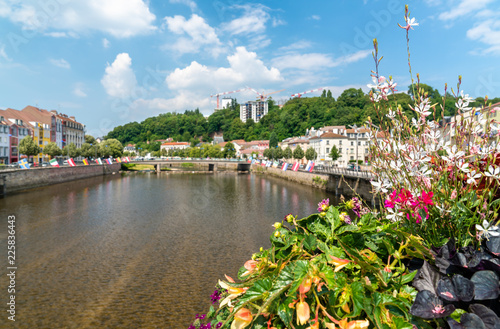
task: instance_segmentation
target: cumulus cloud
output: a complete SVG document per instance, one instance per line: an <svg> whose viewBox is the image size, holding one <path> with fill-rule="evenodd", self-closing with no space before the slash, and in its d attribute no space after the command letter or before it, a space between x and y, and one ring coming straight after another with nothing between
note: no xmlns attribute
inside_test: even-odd
<svg viewBox="0 0 500 329"><path fill-rule="evenodd" d="M66 60L62 59L50 59L51 64L58 67L66 69L70 69L70 65Z"/></svg>
<svg viewBox="0 0 500 329"><path fill-rule="evenodd" d="M116 56L115 61L111 65L108 63L103 77L101 82L107 94L113 97L122 98L128 97L134 92L137 87L137 82L136 77L131 67L132 61L128 53L121 53Z"/></svg>
<svg viewBox="0 0 500 329"><path fill-rule="evenodd" d="M221 47L221 43L215 31L211 26L207 24L203 18L195 14L194 14L187 21L185 17L178 15L171 17L165 17L165 22L169 31L181 36L174 44L165 46L181 54L188 53L198 53L202 47L211 52L213 56L217 56L222 51Z"/></svg>
<svg viewBox="0 0 500 329"><path fill-rule="evenodd" d="M484 43L489 46L481 52L487 54L493 54L500 55L500 22L492 19L489 20L483 21L467 31L467 37L473 40L476 40Z"/></svg>
<svg viewBox="0 0 500 329"><path fill-rule="evenodd" d="M195 11L197 8L197 4L192 0L170 0L170 3L177 4L181 4L189 6L192 11Z"/></svg>
<svg viewBox="0 0 500 329"><path fill-rule="evenodd" d="M235 53L227 57L229 63L229 67L212 68L193 61L190 65L183 69L177 69L166 77L166 82L169 88L173 90L188 89L194 89L198 88L215 92L229 88L237 88L242 85L251 84L260 84L280 81L283 79L278 69L273 67L267 68L261 60L257 58L257 53L247 51L245 47L237 47Z"/></svg>
<svg viewBox="0 0 500 329"><path fill-rule="evenodd" d="M112 35L118 38L123 38L148 33L156 29L153 23L156 17L150 11L146 2L142 0L118 0L96 1L65 0L63 5L60 1L44 2L36 0L26 0L21 3L17 1L0 2L0 16L20 25L25 29L47 32L47 36L61 37L65 31L71 36L70 32L78 33L96 30ZM56 28L56 32L49 31Z"/></svg>

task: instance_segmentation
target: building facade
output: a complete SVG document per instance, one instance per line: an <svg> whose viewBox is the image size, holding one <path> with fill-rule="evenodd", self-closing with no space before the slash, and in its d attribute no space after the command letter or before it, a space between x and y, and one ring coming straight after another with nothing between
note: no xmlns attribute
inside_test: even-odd
<svg viewBox="0 0 500 329"><path fill-rule="evenodd" d="M260 121L260 119L268 113L268 101L249 101L240 105L240 118L242 122L246 122L247 120L252 119L256 123Z"/></svg>
<svg viewBox="0 0 500 329"><path fill-rule="evenodd" d="M4 116L0 116L0 164L9 164L10 162L10 137L9 135L10 131L10 127L9 123L5 120Z"/></svg>

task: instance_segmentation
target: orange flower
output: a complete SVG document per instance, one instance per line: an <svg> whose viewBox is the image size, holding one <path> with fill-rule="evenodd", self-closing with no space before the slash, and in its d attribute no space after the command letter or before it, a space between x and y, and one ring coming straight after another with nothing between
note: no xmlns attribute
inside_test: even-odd
<svg viewBox="0 0 500 329"><path fill-rule="evenodd" d="M242 329L247 327L252 321L252 316L251 311L245 308L241 308L234 316L234 319L231 325L231 329Z"/></svg>
<svg viewBox="0 0 500 329"><path fill-rule="evenodd" d="M298 289L300 294L304 294L308 292L310 290L312 282L312 278L308 277L303 280Z"/></svg>
<svg viewBox="0 0 500 329"><path fill-rule="evenodd" d="M221 308L225 305L228 304L231 308L231 300L234 299L245 292L248 288L249 287L239 288L233 287L226 283L226 282L219 280L219 285L223 288L227 290L229 294L220 304L219 308ZM234 283L234 280L230 277L226 275L226 278L229 282Z"/></svg>
<svg viewBox="0 0 500 329"><path fill-rule="evenodd" d="M367 320L359 320L349 321L348 323L348 319L344 319L339 322L340 329L363 329L368 328L369 324L369 321Z"/></svg>
<svg viewBox="0 0 500 329"><path fill-rule="evenodd" d="M241 274L241 276L245 276L250 274L254 272L257 264L257 262L253 260L247 260L249 261L245 262L244 266L247 271Z"/></svg>
<svg viewBox="0 0 500 329"><path fill-rule="evenodd" d="M297 324L300 325L306 324L310 317L310 308L307 302L301 300L297 303L296 307L297 313Z"/></svg>
<svg viewBox="0 0 500 329"><path fill-rule="evenodd" d="M334 266L335 264L335 268L334 272L337 272L344 267L351 261L346 259L341 259L333 256L329 256L332 258L332 262Z"/></svg>

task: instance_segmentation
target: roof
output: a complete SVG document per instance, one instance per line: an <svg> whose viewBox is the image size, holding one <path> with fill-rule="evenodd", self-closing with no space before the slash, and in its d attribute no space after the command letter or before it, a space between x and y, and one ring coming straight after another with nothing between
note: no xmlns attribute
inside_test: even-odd
<svg viewBox="0 0 500 329"><path fill-rule="evenodd" d="M186 145L190 145L190 143L186 142L168 142L160 144L163 146L164 145L173 145L171 146L179 145L177 146Z"/></svg>
<svg viewBox="0 0 500 329"><path fill-rule="evenodd" d="M321 139L328 138L338 138L345 139L348 137L343 135L342 135L329 132L327 133L325 133L320 136L312 137L311 140Z"/></svg>
<svg viewBox="0 0 500 329"><path fill-rule="evenodd" d="M360 127L357 129L358 133L362 133L369 132L370 130L366 128L362 127ZM347 128L346 133L356 133L356 130L354 129L348 129Z"/></svg>
<svg viewBox="0 0 500 329"><path fill-rule="evenodd" d="M337 129L344 129L345 131L346 127L344 126L326 126L321 128L318 130L323 131Z"/></svg>

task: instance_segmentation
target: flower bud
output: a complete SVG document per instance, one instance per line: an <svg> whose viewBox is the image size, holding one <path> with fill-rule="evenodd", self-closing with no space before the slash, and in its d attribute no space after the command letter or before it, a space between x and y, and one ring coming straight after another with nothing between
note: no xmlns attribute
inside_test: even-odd
<svg viewBox="0 0 500 329"><path fill-rule="evenodd" d="M275 231L274 233L274 237L279 238L281 235L280 231Z"/></svg>
<svg viewBox="0 0 500 329"><path fill-rule="evenodd" d="M273 225L274 228L277 229L281 228L282 227L282 223L278 222L275 222Z"/></svg>
<svg viewBox="0 0 500 329"><path fill-rule="evenodd" d="M321 212L320 215L321 217L325 217L326 216L326 212Z"/></svg>

